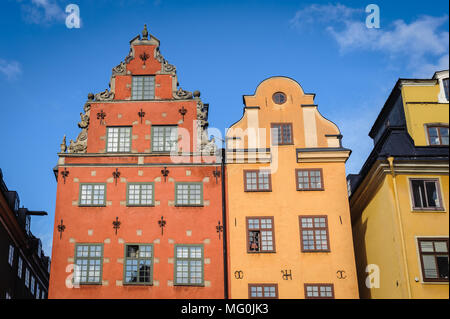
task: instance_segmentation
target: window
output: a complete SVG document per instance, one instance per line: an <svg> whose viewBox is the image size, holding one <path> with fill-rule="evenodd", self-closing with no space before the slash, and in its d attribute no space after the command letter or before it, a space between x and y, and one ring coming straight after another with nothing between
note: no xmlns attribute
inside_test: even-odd
<svg viewBox="0 0 450 319"><path fill-rule="evenodd" d="M275 252L274 232L273 217L247 217L247 252Z"/></svg>
<svg viewBox="0 0 450 319"><path fill-rule="evenodd" d="M412 196L413 209L420 210L443 210L439 187L439 180L435 179L410 179L410 183Z"/></svg>
<svg viewBox="0 0 450 319"><path fill-rule="evenodd" d="M132 100L143 100L154 99L155 93L155 77L153 76L133 76L132 79Z"/></svg>
<svg viewBox="0 0 450 319"><path fill-rule="evenodd" d="M249 284L249 299L277 299L278 297L278 285L276 284Z"/></svg>
<svg viewBox="0 0 450 319"><path fill-rule="evenodd" d="M444 89L445 96L448 102L449 98L449 78L446 78L442 80Z"/></svg>
<svg viewBox="0 0 450 319"><path fill-rule="evenodd" d="M297 190L299 191L320 190L324 190L323 180L322 169L296 169L296 176Z"/></svg>
<svg viewBox="0 0 450 319"><path fill-rule="evenodd" d="M178 138L177 133L177 126L152 126L152 152L172 152L177 151L177 142Z"/></svg>
<svg viewBox="0 0 450 319"><path fill-rule="evenodd" d="M282 145L291 144L293 143L292 138L292 124L290 123L272 123L271 125L272 139L272 143L275 145Z"/></svg>
<svg viewBox="0 0 450 319"><path fill-rule="evenodd" d="M36 283L36 299L39 299L40 297L40 290L39 285L40 284Z"/></svg>
<svg viewBox="0 0 450 319"><path fill-rule="evenodd" d="M175 245L175 285L203 285L203 262L203 245Z"/></svg>
<svg viewBox="0 0 450 319"><path fill-rule="evenodd" d="M445 126L428 126L427 128L429 143L431 145L444 145L448 146L449 144L449 127Z"/></svg>
<svg viewBox="0 0 450 319"><path fill-rule="evenodd" d="M132 127L107 127L107 149L106 147L107 152L131 152L131 143L132 135L131 137Z"/></svg>
<svg viewBox="0 0 450 319"><path fill-rule="evenodd" d="M26 268L25 271L25 285L28 289L29 288L30 272L28 268Z"/></svg>
<svg viewBox="0 0 450 319"><path fill-rule="evenodd" d="M125 248L125 258L124 281L125 284L146 284L151 285L153 281L152 282L153 254L153 245L149 244L127 244Z"/></svg>
<svg viewBox="0 0 450 319"><path fill-rule="evenodd" d="M11 294L7 291L5 294L5 299L12 299L12 298Z"/></svg>
<svg viewBox="0 0 450 319"><path fill-rule="evenodd" d="M10 266L13 266L14 254L14 246L10 245L9 246L8 262Z"/></svg>
<svg viewBox="0 0 450 319"><path fill-rule="evenodd" d="M302 252L311 252L330 251L329 244L329 238L327 220L327 216L300 216L301 244L302 242Z"/></svg>
<svg viewBox="0 0 450 319"><path fill-rule="evenodd" d="M22 273L23 261L21 257L19 255L18 260L18 272L17 274L19 278L22 278Z"/></svg>
<svg viewBox="0 0 450 319"><path fill-rule="evenodd" d="M195 183L175 183L175 200L177 206L203 206L203 185L200 181Z"/></svg>
<svg viewBox="0 0 450 319"><path fill-rule="evenodd" d="M45 299L45 292L46 291L42 290L41 295L41 299Z"/></svg>
<svg viewBox="0 0 450 319"><path fill-rule="evenodd" d="M272 97L273 101L277 104L282 104L286 102L287 100L286 95L284 93L280 92L275 92Z"/></svg>
<svg viewBox="0 0 450 319"><path fill-rule="evenodd" d="M74 282L82 284L100 284L102 277L103 249L103 245L99 244L76 244L75 251L75 264L76 266L74 274Z"/></svg>
<svg viewBox="0 0 450 319"><path fill-rule="evenodd" d="M244 170L244 187L245 191L271 191L271 176L270 171L262 170Z"/></svg>
<svg viewBox="0 0 450 319"><path fill-rule="evenodd" d="M35 278L32 274L31 277L31 284L30 288L31 294L33 294L34 296L35 288Z"/></svg>
<svg viewBox="0 0 450 319"><path fill-rule="evenodd" d="M154 183L128 183L127 186L127 206L150 206L154 205Z"/></svg>
<svg viewBox="0 0 450 319"><path fill-rule="evenodd" d="M105 206L106 202L106 184L96 184L90 183L88 184L80 184L80 206Z"/></svg>
<svg viewBox="0 0 450 319"><path fill-rule="evenodd" d="M426 282L448 282L449 278L449 253L448 255L449 242L448 238L437 238L433 239L425 238L418 238L419 251L422 271L423 280Z"/></svg>
<svg viewBox="0 0 450 319"><path fill-rule="evenodd" d="M305 298L308 299L334 299L334 289L333 284L305 284Z"/></svg>

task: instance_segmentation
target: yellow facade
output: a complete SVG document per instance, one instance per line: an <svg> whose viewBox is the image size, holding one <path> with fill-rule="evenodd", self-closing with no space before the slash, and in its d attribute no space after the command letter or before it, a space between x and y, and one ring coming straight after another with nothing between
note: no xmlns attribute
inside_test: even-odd
<svg viewBox="0 0 450 319"><path fill-rule="evenodd" d="M284 77L272 77L261 82L254 95L244 97L245 108L243 117L227 131L227 196L229 252L230 298L250 298L249 285L269 284L277 286L277 298L305 298L305 284L325 284L333 286L333 298L358 298L358 292L344 164L351 152L340 145L341 135L336 125L323 117L314 104L314 94L305 94L297 81ZM300 220L302 216L326 216L328 224L329 250L316 252L302 251L303 240L301 235ZM273 217L274 252L249 252L249 230L247 226L247 217ZM323 190L297 190L296 169L322 169ZM244 172L250 170L270 170L271 191L246 191ZM292 141L286 145L274 145L270 129L273 123L290 123L292 128ZM279 104L275 103L274 94L278 92L284 93L285 99ZM283 277L283 273L292 275Z"/></svg>
<svg viewBox="0 0 450 319"><path fill-rule="evenodd" d="M399 137L382 139L375 147L382 150L377 158L373 152L364 166L357 187L353 187L350 201L356 258L361 298L412 298L416 299L431 298L449 298L448 276L434 281L424 277L424 268L419 250L419 240L446 240L448 245L449 223L448 209L449 205L448 145L434 146L430 144L427 131L428 126L437 124L448 128L449 108L448 100L442 100L442 78L448 78L448 70L429 80L399 80L393 92L397 90L401 105L400 110L404 111L405 134L413 140L410 155L406 150L407 138L403 144ZM412 194L412 183L414 181L431 181L437 185L438 207L419 208L413 202L416 195ZM387 112L382 112L384 123L389 123ZM440 252L441 259L447 257L448 265L448 246L446 252ZM375 280L370 284L366 283L369 277ZM383 149L383 143L390 146ZM376 284L377 277L380 281Z"/></svg>

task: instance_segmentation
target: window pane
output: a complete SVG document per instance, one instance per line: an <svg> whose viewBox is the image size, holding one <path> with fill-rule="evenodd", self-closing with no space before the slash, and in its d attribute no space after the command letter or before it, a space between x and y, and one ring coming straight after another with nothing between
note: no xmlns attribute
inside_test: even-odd
<svg viewBox="0 0 450 319"><path fill-rule="evenodd" d="M433 255L423 255L423 257L424 273L426 278L438 278L437 271L435 256Z"/></svg>
<svg viewBox="0 0 450 319"><path fill-rule="evenodd" d="M449 260L448 255L438 255L437 258L437 265L439 273L439 278L446 279L448 279L449 271Z"/></svg>
<svg viewBox="0 0 450 319"><path fill-rule="evenodd" d="M426 191L428 203L428 207L439 207L439 201L436 186L436 182L432 181L434 182L425 182Z"/></svg>
<svg viewBox="0 0 450 319"><path fill-rule="evenodd" d="M426 202L426 198L424 186L424 181L418 180L413 180L411 181L413 194L414 203L414 207L423 208L427 207Z"/></svg>
<svg viewBox="0 0 450 319"><path fill-rule="evenodd" d="M447 127L441 127L440 129L439 127L441 139L441 144L444 145L449 145L449 128Z"/></svg>

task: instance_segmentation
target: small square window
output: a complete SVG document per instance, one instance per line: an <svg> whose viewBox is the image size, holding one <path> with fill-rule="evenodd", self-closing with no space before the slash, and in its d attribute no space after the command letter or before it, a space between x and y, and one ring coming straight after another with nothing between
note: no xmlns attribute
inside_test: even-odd
<svg viewBox="0 0 450 319"><path fill-rule="evenodd" d="M108 127L107 130L107 149L106 147L107 152L131 152L131 148L132 134L131 136L132 128L130 127Z"/></svg>
<svg viewBox="0 0 450 319"><path fill-rule="evenodd" d="M428 134L429 144L435 146L448 146L449 144L449 127L447 126L428 126L427 129Z"/></svg>
<svg viewBox="0 0 450 319"><path fill-rule="evenodd" d="M128 183L127 186L127 206L154 206L154 183Z"/></svg>
<svg viewBox="0 0 450 319"><path fill-rule="evenodd" d="M448 238L418 238L418 242L422 273L423 280L426 282L449 282L449 242Z"/></svg>
<svg viewBox="0 0 450 319"><path fill-rule="evenodd" d="M273 221L273 217L247 217L247 252L253 253L264 252L275 252L274 229Z"/></svg>
<svg viewBox="0 0 450 319"><path fill-rule="evenodd" d="M178 132L177 126L152 126L152 152L176 152L178 149L178 136L177 132Z"/></svg>
<svg viewBox="0 0 450 319"><path fill-rule="evenodd" d="M133 76L132 79L132 97L131 95L132 100L147 100L154 99L155 95L155 77L153 76Z"/></svg>
<svg viewBox="0 0 450 319"><path fill-rule="evenodd" d="M322 169L296 169L296 176L297 190L301 191L316 190L324 190L323 180Z"/></svg>
<svg viewBox="0 0 450 319"><path fill-rule="evenodd" d="M100 284L102 278L103 252L103 244L76 244L75 251L75 266L74 275L73 279L75 283L84 284Z"/></svg>
<svg viewBox="0 0 450 319"><path fill-rule="evenodd" d="M302 248L302 252L318 252L323 251L327 252L330 251L329 242L329 235L327 221L327 216L300 216L300 228Z"/></svg>
<svg viewBox="0 0 450 319"><path fill-rule="evenodd" d="M292 133L292 124L290 123L273 123L271 124L272 144L275 145L288 145L293 144Z"/></svg>
<svg viewBox="0 0 450 319"><path fill-rule="evenodd" d="M80 184L80 188L79 205L82 206L105 206L106 202L106 184L100 184L86 183L84 184Z"/></svg>
<svg viewBox="0 0 450 319"><path fill-rule="evenodd" d="M126 253L124 267L124 284L144 284L151 285L153 281L153 245L149 244L126 244Z"/></svg>
<svg viewBox="0 0 450 319"><path fill-rule="evenodd" d="M254 192L263 191L271 191L272 186L271 185L271 176L270 171L266 170L244 170L244 185L245 191L249 192L256 191Z"/></svg>
<svg viewBox="0 0 450 319"><path fill-rule="evenodd" d="M249 299L277 299L278 297L278 285L276 284L249 284Z"/></svg>
<svg viewBox="0 0 450 319"><path fill-rule="evenodd" d="M204 274L203 245L175 245L175 279L174 284L177 285L203 286L204 282Z"/></svg>
<svg viewBox="0 0 450 319"><path fill-rule="evenodd" d="M334 289L333 284L305 284L305 298L308 299L334 299Z"/></svg>
<svg viewBox="0 0 450 319"><path fill-rule="evenodd" d="M410 179L411 195L412 197L413 209L418 210L443 210L443 209L438 179Z"/></svg>
<svg viewBox="0 0 450 319"><path fill-rule="evenodd" d="M191 183L185 182L187 183L175 183L175 190L176 206L203 206L203 184L200 182Z"/></svg>

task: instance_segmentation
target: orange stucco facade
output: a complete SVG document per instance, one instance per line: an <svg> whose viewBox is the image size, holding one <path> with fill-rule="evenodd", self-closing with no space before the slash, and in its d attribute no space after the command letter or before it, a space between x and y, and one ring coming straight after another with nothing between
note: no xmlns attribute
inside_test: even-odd
<svg viewBox="0 0 450 319"><path fill-rule="evenodd" d="M123 62L113 69L109 90L88 97L79 125L82 133L67 147L64 139L55 172L58 181L49 298L190 298L224 298L223 234L215 227L223 224L221 177L220 173L222 168L212 141L205 139L204 133L207 126L208 105L203 103L198 92L190 93L179 88L175 68L162 57L159 50L159 40L143 31L143 36L138 36L131 41L130 53ZM75 280L74 266L86 260L82 254L77 253L77 247L101 246L101 253L93 259L101 265L99 277L94 274L95 269L92 265L81 281ZM176 253L176 247L181 246L186 247L200 247L199 254L190 256L196 258L196 279L190 282L194 270L189 262L188 282L177 280L176 264L183 267L181 255ZM160 151L155 151L156 140L154 127L176 127L175 149ZM152 186L151 205L131 205L129 185L141 183ZM154 82L152 99L136 99L133 95L133 80L137 76L150 76ZM105 195L99 204L84 205L81 193L82 185L101 185ZM108 128L128 127L131 135L125 138L130 144L126 150L114 149ZM201 191L194 203L183 204L176 190L178 183L198 185ZM148 262L145 274L140 269L135 273L127 267L130 257L145 256ZM130 245L139 248L137 255L127 253ZM140 255L144 246L151 249L151 253ZM131 281L127 276L131 272Z"/></svg>
<svg viewBox="0 0 450 319"><path fill-rule="evenodd" d="M244 116L228 130L226 161L229 272L230 282L230 298L287 298L292 299L313 297L338 298L358 298L358 291L348 199L346 190L345 163L351 151L342 147L340 131L336 125L322 116L314 103L314 94L305 93L297 81L284 77L272 77L261 82L253 95L244 95ZM305 172L321 174L314 189L302 189L296 174ZM302 222L312 217L327 223L321 230L303 229ZM263 179L260 175L255 185L248 173L266 171L269 181L266 188ZM308 246L307 238L308 230L315 236L324 235L322 245L314 238L314 247ZM313 294L316 287L326 293L318 295ZM279 125L281 139L273 134ZM270 226L261 226L269 220ZM258 295L259 286L264 292Z"/></svg>

